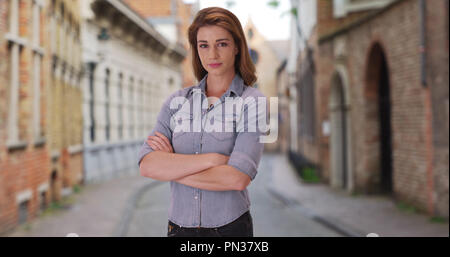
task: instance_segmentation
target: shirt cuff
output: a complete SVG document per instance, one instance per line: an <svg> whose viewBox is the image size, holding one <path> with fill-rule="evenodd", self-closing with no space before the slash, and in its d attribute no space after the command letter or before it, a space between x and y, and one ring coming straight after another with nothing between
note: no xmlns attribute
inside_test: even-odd
<svg viewBox="0 0 450 257"><path fill-rule="evenodd" d="M233 151L228 161L227 165L229 165L248 175L251 179L252 181L255 177L257 172L257 166L255 162L249 157L245 153L241 152Z"/></svg>

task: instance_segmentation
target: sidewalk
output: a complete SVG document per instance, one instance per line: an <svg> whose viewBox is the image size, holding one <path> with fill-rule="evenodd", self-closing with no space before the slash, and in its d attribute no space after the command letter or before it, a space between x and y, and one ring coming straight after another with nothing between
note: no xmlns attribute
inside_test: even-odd
<svg viewBox="0 0 450 257"><path fill-rule="evenodd" d="M154 182L153 180L141 177L137 171L135 176L124 176L96 184L89 184L83 187L80 193L69 196L72 203L67 210L62 210L58 211L38 217L32 221L29 225L23 225L18 227L12 232L4 235L14 237L64 237L70 233L75 233L81 237L99 237L120 236L122 227L126 222L128 210L132 204L133 197L146 187Z"/></svg>
<svg viewBox="0 0 450 257"><path fill-rule="evenodd" d="M380 196L370 196L364 195L352 196L346 192L335 189L323 184L309 184L303 183L292 166L289 162L287 156L279 154L269 154L262 158L273 158L273 185L270 190L282 197L294 208L299 209L303 214L311 216L317 220L334 227L338 230L345 230L348 234L356 236L365 236L370 233L375 233L381 236L399 236L403 237L416 236L449 236L449 223L433 223L428 216L421 214L404 212L399 209L394 201L386 197Z"/></svg>

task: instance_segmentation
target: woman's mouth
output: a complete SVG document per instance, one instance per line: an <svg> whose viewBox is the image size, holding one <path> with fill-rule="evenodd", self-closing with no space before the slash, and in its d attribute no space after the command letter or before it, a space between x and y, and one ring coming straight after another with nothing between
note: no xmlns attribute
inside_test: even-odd
<svg viewBox="0 0 450 257"><path fill-rule="evenodd" d="M212 68L217 68L223 64L221 63L213 63L208 65Z"/></svg>

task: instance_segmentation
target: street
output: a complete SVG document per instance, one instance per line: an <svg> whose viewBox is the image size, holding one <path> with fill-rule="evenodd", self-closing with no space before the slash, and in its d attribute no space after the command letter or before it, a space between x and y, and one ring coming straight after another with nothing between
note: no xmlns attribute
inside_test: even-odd
<svg viewBox="0 0 450 257"><path fill-rule="evenodd" d="M365 236L370 233L382 236L448 236L448 223L431 222L427 216L420 213L405 212L398 208L392 199L381 196L354 196L331 188L325 184L306 184L299 179L285 155L265 153L260 162L257 175L248 188L251 202L250 209L254 224L254 236L259 237L325 237L348 236ZM149 178L141 177L137 169L133 173L96 184L84 185L80 192L72 195L68 204L63 204L64 208L44 213L32 221L9 232L5 236L21 237L25 236L36 237L64 237L71 233L83 237L140 237L166 237L168 209L170 193L169 183L156 181Z"/></svg>

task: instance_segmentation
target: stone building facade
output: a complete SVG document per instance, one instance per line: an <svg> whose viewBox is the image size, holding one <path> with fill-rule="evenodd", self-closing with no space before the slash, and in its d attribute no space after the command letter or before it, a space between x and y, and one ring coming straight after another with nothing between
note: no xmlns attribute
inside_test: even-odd
<svg viewBox="0 0 450 257"><path fill-rule="evenodd" d="M61 196L70 194L74 185L78 185L83 182L82 133L82 98L81 79L82 75L81 56L81 41L79 1L63 0L53 0L48 2L46 34L47 38L46 51L49 55L45 66L47 70L47 81L48 113L47 118L49 125L49 147L51 158L51 178L50 187L55 191L54 200L59 200Z"/></svg>
<svg viewBox="0 0 450 257"><path fill-rule="evenodd" d="M183 81L181 64L185 57L186 52L180 44L172 44L151 25L147 20L140 16L122 1L114 0L105 1L85 1L82 7L82 35L84 74L83 78L84 146L84 168L86 181L90 183L107 179L129 173L136 173L138 169L136 160L137 152L142 143L155 124L157 115L165 99L173 92L181 88Z"/></svg>

